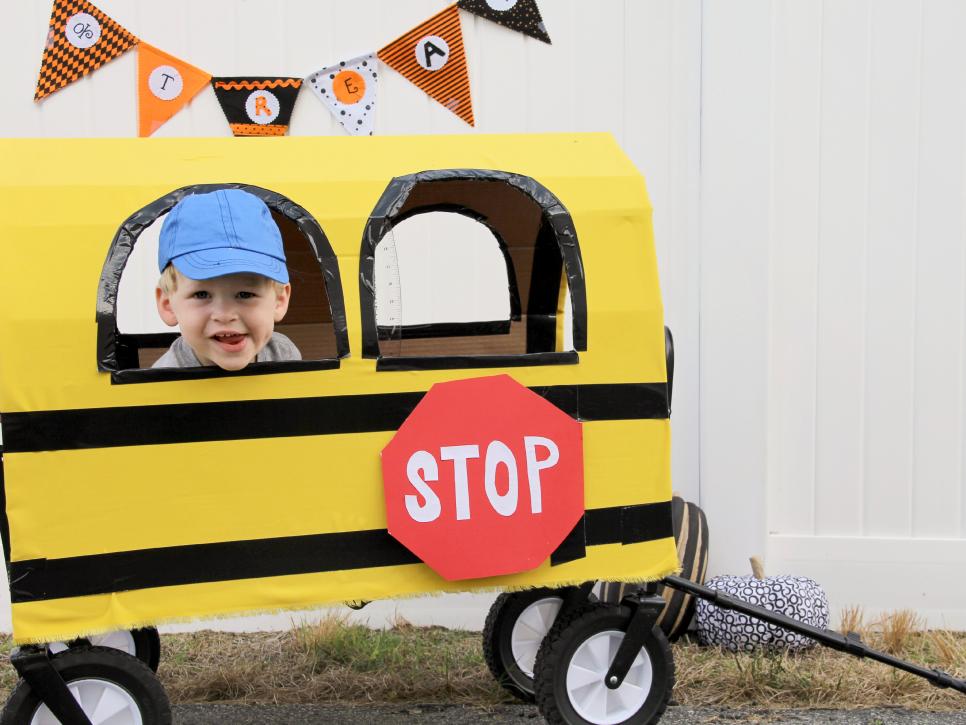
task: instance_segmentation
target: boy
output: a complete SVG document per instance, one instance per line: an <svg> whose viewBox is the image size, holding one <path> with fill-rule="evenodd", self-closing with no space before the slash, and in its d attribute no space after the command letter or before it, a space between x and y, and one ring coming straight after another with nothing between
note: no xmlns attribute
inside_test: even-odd
<svg viewBox="0 0 966 725"><path fill-rule="evenodd" d="M187 196L175 205L164 221L160 235L158 261L161 274L156 291L157 309L162 320L169 326L181 325L181 335L153 366L158 368L215 365L225 370L238 371L255 361L301 360L301 355L295 345L284 335L274 332L274 325L283 318L288 308L291 292L281 234L264 202L248 192L237 189L225 189L207 193Z"/></svg>

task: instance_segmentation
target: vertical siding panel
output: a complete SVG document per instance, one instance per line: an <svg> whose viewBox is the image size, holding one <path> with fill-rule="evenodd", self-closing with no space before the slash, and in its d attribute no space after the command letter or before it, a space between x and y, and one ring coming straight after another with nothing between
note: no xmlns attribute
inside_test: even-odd
<svg viewBox="0 0 966 725"><path fill-rule="evenodd" d="M518 32L466 13L461 13L465 36L471 35L476 52L470 62L470 74L474 92L473 101L477 125L494 133L509 133L526 128L528 111L526 98L533 80L526 71L527 45L533 43L542 46L536 50L549 51L547 45ZM472 26L485 24L489 27L479 29L485 37L485 51L479 34L467 32ZM472 40L467 36L467 45Z"/></svg>
<svg viewBox="0 0 966 725"><path fill-rule="evenodd" d="M953 303L963 297L964 232L961 205L964 194L963 161L966 118L966 87L963 82L966 53L960 41L966 31L966 7L957 0L933 0L924 5L922 88L922 114L919 138L920 164L920 191L918 198L915 365L915 470L912 513L913 536L950 537L959 535L961 520L962 439L964 434L961 413L963 307Z"/></svg>
<svg viewBox="0 0 966 725"><path fill-rule="evenodd" d="M648 191L654 210L654 223L661 277L666 282L669 234L670 169L672 152L669 141L674 109L670 100L673 86L671 58L672 39L670 9L668 0L646 0L624 4L626 14L623 25L624 61L623 87L620 94L623 110L620 127L628 129L621 145L637 162L646 179Z"/></svg>
<svg viewBox="0 0 966 725"><path fill-rule="evenodd" d="M816 440L815 533L821 535L838 534L859 535L862 527L862 429L864 345L864 257L867 232L864 217L867 206L867 147L865 142L868 113L869 14L871 0L836 0L825 3L823 20L820 174L819 259L816 360Z"/></svg>
<svg viewBox="0 0 966 725"><path fill-rule="evenodd" d="M864 514L867 534L904 536L911 534L910 503L912 470L913 366L916 243L915 206L918 165L917 155L921 12L919 3L892 0L872 4L872 64L870 80L871 99L869 133L870 155L868 286L867 347Z"/></svg>
<svg viewBox="0 0 966 725"><path fill-rule="evenodd" d="M666 321L675 335L675 359L673 402L672 468L674 475L674 489L688 500L700 502L699 417L699 329L700 307L699 275L700 263L700 201L701 47L702 9L700 3L666 0L671 22L670 28L668 108L665 112L668 119L668 197L666 206L670 213L666 237L658 240L659 263L665 259L661 277ZM648 18L637 19L629 12L628 29L635 28L639 37L648 26ZM628 140L634 137L632 119L627 119ZM658 146L660 141L648 139L648 147ZM642 155L631 150L631 157L637 160Z"/></svg>
<svg viewBox="0 0 966 725"><path fill-rule="evenodd" d="M623 0L599 0L593 3L578 2L574 4L574 22L579 31L579 38L566 53L575 59L574 74L569 92L576 96L572 131L610 131L620 140L623 134L623 116L622 112L625 64L618 60L624 56L624 35L616 23L623 20Z"/></svg>
<svg viewBox="0 0 966 725"><path fill-rule="evenodd" d="M574 0L563 0L559 2L541 4L540 10L552 42L552 51L540 40L526 44L526 61L530 79L524 100L528 122L528 130L534 132L573 130L574 110L578 95L574 74L576 63L576 46L579 36L574 20Z"/></svg>
<svg viewBox="0 0 966 725"><path fill-rule="evenodd" d="M770 419L769 530L785 533L812 533L814 526L814 503L817 250L821 147L819 133L822 20L822 4L808 0L782 0L777 3L773 121L775 148L773 161L774 217L771 277L772 283Z"/></svg>
<svg viewBox="0 0 966 725"><path fill-rule="evenodd" d="M728 531L729 548L711 550L714 571L745 571L749 552L764 552L765 541L767 361L768 269L770 223L771 151L772 4L764 0L704 4L703 46L701 216L701 310L700 433L702 502L710 520L722 522Z"/></svg>

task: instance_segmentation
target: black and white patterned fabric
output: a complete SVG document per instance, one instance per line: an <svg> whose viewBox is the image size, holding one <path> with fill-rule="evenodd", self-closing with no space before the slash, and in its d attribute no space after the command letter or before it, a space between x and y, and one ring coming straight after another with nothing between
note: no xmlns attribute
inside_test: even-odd
<svg viewBox="0 0 966 725"><path fill-rule="evenodd" d="M827 628L829 621L829 607L826 593L818 583L809 578L797 576L775 576L759 580L753 577L728 575L712 578L705 586L721 591L750 604L757 605L816 627ZM707 601L698 600L696 616L699 642L704 645L718 646L733 652L744 651L749 652L759 649L783 649L795 651L810 648L816 643L812 639L737 612L722 609Z"/></svg>

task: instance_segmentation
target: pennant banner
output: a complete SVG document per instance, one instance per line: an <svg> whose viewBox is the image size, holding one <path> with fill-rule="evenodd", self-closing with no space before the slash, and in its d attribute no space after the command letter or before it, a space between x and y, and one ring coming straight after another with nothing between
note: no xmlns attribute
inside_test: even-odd
<svg viewBox="0 0 966 725"><path fill-rule="evenodd" d="M211 82L223 111L235 136L278 136L286 134L292 113L302 82L302 78L250 77L214 77Z"/></svg>
<svg viewBox="0 0 966 725"><path fill-rule="evenodd" d="M480 16L549 44L551 40L545 26L540 12L535 0L459 0L457 4L459 8Z"/></svg>
<svg viewBox="0 0 966 725"><path fill-rule="evenodd" d="M445 9L378 51L378 58L405 77L470 125L474 125L471 96L458 10L455 4Z"/></svg>
<svg viewBox="0 0 966 725"><path fill-rule="evenodd" d="M377 93L378 78L375 53L370 53L330 66L310 75L307 79L308 85L330 110L343 127L352 135L372 135Z"/></svg>
<svg viewBox="0 0 966 725"><path fill-rule="evenodd" d="M80 78L120 55L137 43L139 39L86 0L54 0L49 26L47 41L43 55L34 100L39 100Z"/></svg>
<svg viewBox="0 0 966 725"><path fill-rule="evenodd" d="M211 81L211 75L142 41L138 46L138 84L139 136L149 136L175 114L203 88Z"/></svg>

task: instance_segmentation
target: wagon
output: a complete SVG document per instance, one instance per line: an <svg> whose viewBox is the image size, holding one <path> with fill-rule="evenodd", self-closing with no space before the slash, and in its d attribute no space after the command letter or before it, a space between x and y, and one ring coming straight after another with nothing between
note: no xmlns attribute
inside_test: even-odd
<svg viewBox="0 0 966 725"><path fill-rule="evenodd" d="M524 612L541 618L529 682L548 721L576 723L656 722L667 705L674 680L669 644L654 623L663 602L647 583L662 581L737 608L744 606L672 575L679 567L670 519L670 339L664 326L647 192L639 173L607 134L353 139L304 139L0 140L5 164L0 176L0 412L3 428L3 544L9 572L16 668L22 678L0 717L2 723L170 722L168 701L155 675L159 649L155 626L165 622L441 592L498 591L518 593L493 636L506 643ZM153 294L153 280L137 272L165 214L186 194L241 187L265 201L282 233L294 289L289 313L277 328L298 344L303 361L253 363L237 374L215 368L169 369L151 367L176 334L152 328L132 308ZM613 606L597 602L588 594L595 579L643 584ZM494 304L483 309L464 304L483 284ZM497 653L507 670L520 666L509 647ZM936 684L963 688L963 683L940 673ZM844 639L842 647L868 655L861 643Z"/></svg>
<svg viewBox="0 0 966 725"><path fill-rule="evenodd" d="M660 579L678 566L670 526L669 436L664 327L646 191L641 176L607 135L344 139L285 138L243 146L230 139L4 141L0 266L0 410L2 414L6 545L18 666L25 678L17 718L71 706L49 682L95 680L94 669L117 667L118 653L78 645L48 657L47 642L72 642L110 631L141 631L163 622L436 592L558 587L598 578L641 581ZM433 388L475 380L494 381L580 425L580 509L553 514L558 496L544 485L543 515L556 517L556 528L528 544L530 561L499 566L495 575L446 579L390 531L380 454ZM226 186L246 188L266 201L282 231L294 287L291 311L279 328L301 347L303 361L251 364L242 376L208 368L168 370L149 367L173 336L122 324L126 266L149 229L184 195ZM485 227L503 271L499 316L411 320L400 301L417 297L394 239L404 223L431 212L456 214ZM124 675L117 690L104 687L151 721L137 699L158 693ZM480 547L500 548L498 529ZM128 656L121 669L139 664Z"/></svg>

